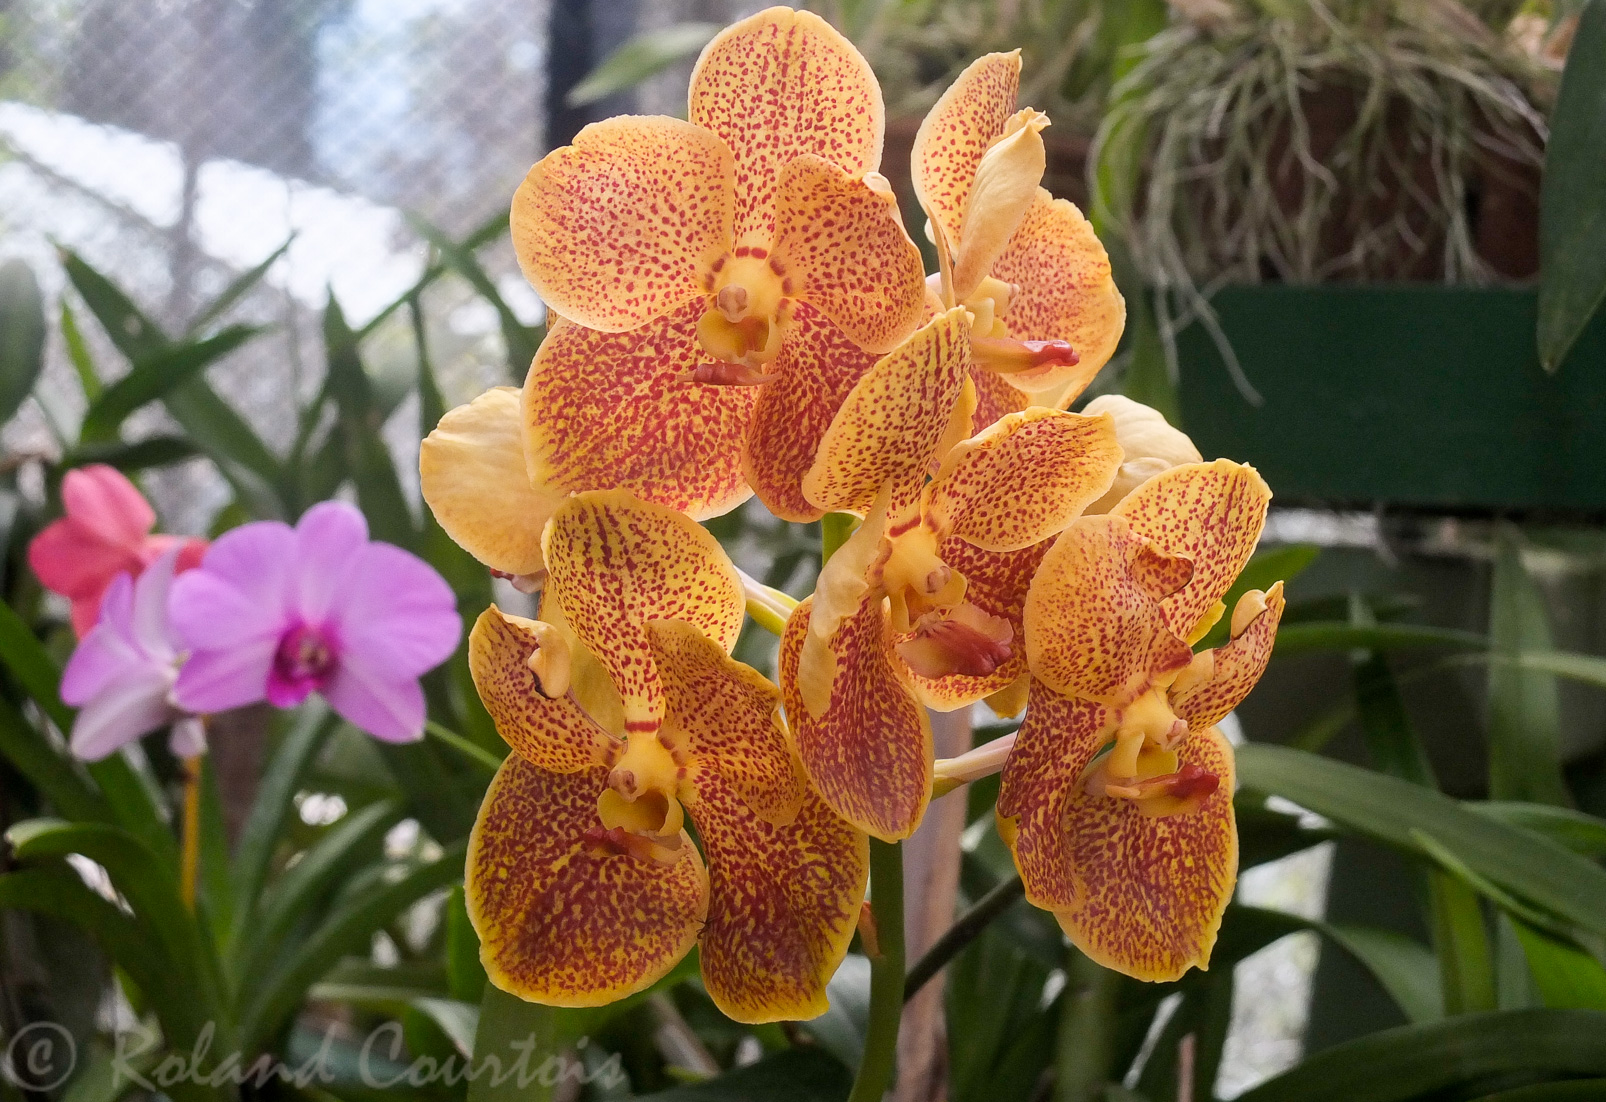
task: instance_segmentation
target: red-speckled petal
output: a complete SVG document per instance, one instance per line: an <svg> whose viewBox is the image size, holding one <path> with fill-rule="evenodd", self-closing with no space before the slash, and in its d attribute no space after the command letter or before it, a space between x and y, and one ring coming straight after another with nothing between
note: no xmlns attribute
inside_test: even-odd
<svg viewBox="0 0 1606 1102"><path fill-rule="evenodd" d="M734 164L730 150L713 132L676 119L653 116L622 116L585 126L570 145L554 150L534 166L514 195L511 220L514 249L522 270L543 299L560 315L588 327L616 332L634 329L702 293L704 273L731 247Z"/></svg>
<svg viewBox="0 0 1606 1102"><path fill-rule="evenodd" d="M541 647L529 621L505 615L494 605L480 615L469 637L469 663L475 686L500 735L523 759L550 772L573 773L611 762L614 751L623 748L592 719L569 692L548 698L528 661Z"/></svg>
<svg viewBox="0 0 1606 1102"><path fill-rule="evenodd" d="M920 253L905 231L894 194L882 178L862 179L815 155L803 155L790 162L781 173L776 204L776 232L772 266L779 270L791 293L815 306L867 351L888 352L916 328L924 311L925 279Z"/></svg>
<svg viewBox="0 0 1606 1102"><path fill-rule="evenodd" d="M1108 255L1089 222L1074 205L1041 189L1007 248L992 267L992 276L1020 288L1002 318L1010 336L1022 340L1066 340L1079 356L1075 365L1057 365L1011 376L1013 384L1036 395L1056 390L1057 405L1068 405L1096 375L1114 353L1125 325L1125 304L1113 280Z"/></svg>
<svg viewBox="0 0 1606 1102"><path fill-rule="evenodd" d="M522 392L526 455L533 482L567 492L619 488L701 519L729 511L752 494L741 473L742 442L758 398L753 387L707 385L684 377L705 357L694 334L703 306L699 300L629 333L609 334L558 319L537 354Z"/></svg>
<svg viewBox="0 0 1606 1102"><path fill-rule="evenodd" d="M1193 813L1154 817L1144 816L1130 800L1073 791L1063 820L1073 901L1054 912L1062 927L1076 946L1097 963L1143 981L1164 982L1180 978L1190 967L1207 968L1223 913L1233 893L1238 865L1238 841L1232 808L1233 758L1231 747L1216 729L1193 733L1179 752L1180 765L1196 765L1220 779L1216 791Z"/></svg>
<svg viewBox="0 0 1606 1102"><path fill-rule="evenodd" d="M1009 382L1004 374L973 367L971 377L977 396L977 406L972 417L972 434L981 432L1008 414L1022 411L1034 403L1034 399Z"/></svg>
<svg viewBox="0 0 1606 1102"><path fill-rule="evenodd" d="M684 515L618 491L595 491L577 495L554 513L542 541L548 572L548 589L575 635L607 670L623 701L627 732L655 730L663 713L663 691L643 624L650 619L676 619L693 624L728 653L735 645L745 612L744 593L738 572L714 537Z"/></svg>
<svg viewBox="0 0 1606 1102"><path fill-rule="evenodd" d="M700 941L702 977L710 996L725 1015L744 1023L811 1019L827 1010L826 985L847 952L862 907L868 872L867 837L837 817L815 794L809 792L797 815L786 826L776 826L752 815L719 769L699 773L696 800L689 808L706 850L711 886L708 916Z"/></svg>
<svg viewBox="0 0 1606 1102"><path fill-rule="evenodd" d="M1272 654L1278 625L1285 606L1281 581L1264 594L1265 607L1227 644L1212 651L1213 667L1209 678L1172 695L1171 707L1195 732L1213 726L1240 704L1261 677Z"/></svg>
<svg viewBox="0 0 1606 1102"><path fill-rule="evenodd" d="M819 519L825 512L809 502L802 492L802 479L814 462L821 439L854 386L879 358L863 350L822 314L805 303L793 303L793 316L777 359L770 366L772 380L755 389L759 391L743 450L742 469L749 484L772 513L784 520L806 522Z"/></svg>
<svg viewBox="0 0 1606 1102"><path fill-rule="evenodd" d="M511 387L495 387L447 413L421 444L419 465L422 495L437 521L451 538L481 562L495 570L516 575L534 574L541 570L540 535L546 519L567 494L548 486L534 486L529 478L524 451L519 390Z"/></svg>
<svg viewBox="0 0 1606 1102"><path fill-rule="evenodd" d="M1143 561L1178 562L1157 555L1147 541L1130 530L1123 517L1095 516L1080 518L1061 534L1045 557L1030 587L1023 614L1027 656L1033 674L1058 692L1080 696L1121 707L1147 689L1155 675L1180 669L1193 659L1188 644L1168 630L1158 596L1143 584Z"/></svg>
<svg viewBox="0 0 1606 1102"><path fill-rule="evenodd" d="M481 958L493 984L528 1001L571 1007L604 1005L646 988L667 973L694 945L708 910L708 877L693 843L682 833L679 861L665 867L586 841L585 831L601 826L596 807L608 773L600 768L567 775L547 772L514 755L507 758L488 789L470 840L465 885L468 913L481 942Z"/></svg>
<svg viewBox="0 0 1606 1102"><path fill-rule="evenodd" d="M1178 636L1190 638L1201 621L1227 593L1253 553L1263 528L1272 492L1251 466L1222 459L1209 463L1188 464L1168 469L1141 485L1113 508L1112 514L1125 517L1133 530L1166 552L1193 560L1193 572L1190 584L1161 603L1167 623Z"/></svg>
<svg viewBox="0 0 1606 1102"><path fill-rule="evenodd" d="M1073 904L1076 897L1071 867L1070 840L1064 828L1065 810L1089 762L1113 732L1113 715L1101 705L1061 695L1034 679L1029 690L1026 714L1004 767L996 810L1002 835L1011 848L1030 903L1049 910Z"/></svg>
<svg viewBox="0 0 1606 1102"><path fill-rule="evenodd" d="M666 698L665 723L688 736L687 749L698 772L714 768L751 813L771 823L786 824L796 816L807 786L790 744L780 713L780 689L750 667L735 661L695 627L682 621L654 620L645 625Z"/></svg>
<svg viewBox="0 0 1606 1102"><path fill-rule="evenodd" d="M884 109L880 88L867 62L847 39L815 14L775 6L724 29L704 50L692 74L688 119L722 137L735 156L735 232L738 243L767 244L773 235L776 182L784 166L801 154L816 154L857 176L879 167L884 127Z"/></svg>
<svg viewBox="0 0 1606 1102"><path fill-rule="evenodd" d="M801 760L816 791L836 813L860 829L889 842L909 836L918 825L931 795L933 751L929 719L890 660L889 629L879 594L873 590L856 615L844 621L828 644L836 663L829 706L819 717L809 714L798 685L798 669L813 600L805 600L791 615L781 641L779 664L783 697Z"/></svg>
<svg viewBox="0 0 1606 1102"><path fill-rule="evenodd" d="M951 244L957 244L975 172L989 144L1003 132L1005 125L1015 111L1021 66L1019 51L988 54L976 60L958 77L926 115L916 135L912 149L911 173L917 198L930 219L943 230Z"/></svg>
<svg viewBox="0 0 1606 1102"><path fill-rule="evenodd" d="M968 581L964 599L988 615L1008 620L1012 628L1011 657L989 675L981 676L954 673L940 678L926 678L904 665L904 669L917 696L929 707L939 711L951 711L1004 690L1027 672L1022 613L1030 581L1051 543L1047 541L1023 549L1007 552L987 552L962 539L951 537L940 545L939 558ZM895 638L898 643L914 637L913 633Z"/></svg>
<svg viewBox="0 0 1606 1102"><path fill-rule="evenodd" d="M1110 487L1122 458L1111 417L1090 417L1037 407L1007 416L950 452L931 488L929 512L944 530L990 551L1011 551L1031 546L1058 533Z"/></svg>
<svg viewBox="0 0 1606 1102"><path fill-rule="evenodd" d="M888 515L898 519L919 499L929 468L934 464L969 372L969 324L963 306L939 315L879 362L853 387L822 439L814 463L803 479L803 494L815 507L828 511L867 512L884 485L893 484Z"/></svg>

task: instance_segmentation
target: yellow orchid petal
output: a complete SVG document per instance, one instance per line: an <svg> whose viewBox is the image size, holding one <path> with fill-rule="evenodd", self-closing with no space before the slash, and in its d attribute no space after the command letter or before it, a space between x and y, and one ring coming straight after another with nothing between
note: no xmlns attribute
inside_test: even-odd
<svg viewBox="0 0 1606 1102"><path fill-rule="evenodd" d="M895 350L877 362L849 393L821 441L815 461L802 480L803 493L814 506L829 511L866 512L884 485L892 485L889 517L900 518L918 499L970 372L968 322L960 306L937 316Z"/></svg>
<svg viewBox="0 0 1606 1102"><path fill-rule="evenodd" d="M965 540L952 536L939 546L940 559L967 580L964 602L986 616L1001 619L1011 626L1010 657L989 674L952 673L938 677L925 677L902 661L901 644L918 637L920 630L894 637L894 650L917 697L930 709L947 712L1004 691L1028 674L1022 615L1028 587L1049 545L1047 541L1022 549L1002 553L984 550ZM1020 710L1020 704L1001 714L1014 714ZM1000 701L997 707L1009 708L1008 701Z"/></svg>
<svg viewBox="0 0 1606 1102"><path fill-rule="evenodd" d="M1006 375L973 366L970 378L978 398L971 425L971 435L981 432L1008 414L1022 411L1034 404L1049 405L1053 408L1062 408L1046 402L1035 401L1024 392L1009 382Z"/></svg>
<svg viewBox="0 0 1606 1102"><path fill-rule="evenodd" d="M925 279L919 250L906 234L891 186L877 174L860 179L822 157L804 153L786 165L777 184L775 242L770 258L772 268L783 278L782 290L815 306L867 351L890 352L918 326L924 311Z"/></svg>
<svg viewBox="0 0 1606 1102"><path fill-rule="evenodd" d="M907 837L917 828L931 796L932 740L928 716L909 691L889 657L889 628L880 597L872 595L855 615L843 621L827 643L835 664L828 707L817 716L806 706L799 685L799 661L810 626L811 600L798 605L782 637L779 660L783 697L800 758L815 789L832 810L859 829L888 842Z"/></svg>
<svg viewBox="0 0 1606 1102"><path fill-rule="evenodd" d="M864 834L845 823L816 795L809 791L794 819L780 827L753 815L722 769L699 772L691 811L706 851L712 888L707 921L701 936L701 972L709 995L724 1014L742 1023L813 1019L827 1009L826 985L847 953L862 908L868 873L868 843Z"/></svg>
<svg viewBox="0 0 1606 1102"><path fill-rule="evenodd" d="M562 316L590 328L618 332L634 329L704 292L704 276L731 245L734 166L730 149L709 130L667 116L622 116L585 126L570 145L554 150L533 167L514 195L511 220L513 244L520 266L543 300Z"/></svg>
<svg viewBox="0 0 1606 1102"><path fill-rule="evenodd" d="M551 773L510 754L489 786L470 839L465 884L468 914L481 942L481 959L493 984L528 1001L568 1007L601 1006L646 988L670 971L694 944L708 911L709 881L697 850L683 831L673 863L658 864L619 850L603 836L597 801L606 788L607 769L597 768L570 774Z"/></svg>
<svg viewBox="0 0 1606 1102"><path fill-rule="evenodd" d="M1046 149L1040 132L1050 124L1047 115L1029 108L1018 112L1007 121L1002 135L992 143L977 165L953 262L953 291L957 301L967 300L993 270L997 258L1009 247L1028 210L1034 205L1046 164Z"/></svg>
<svg viewBox="0 0 1606 1102"><path fill-rule="evenodd" d="M1272 492L1251 466L1222 459L1211 462L1172 467L1147 481L1115 506L1111 514L1125 517L1133 531L1169 554L1187 557L1193 564L1192 578L1185 588L1161 602L1169 628L1184 639L1193 637L1197 626L1226 594L1253 553L1263 528Z"/></svg>
<svg viewBox="0 0 1606 1102"><path fill-rule="evenodd" d="M1080 787L1082 774L1112 732L1113 714L1101 704L1061 695L1035 679L1029 689L1026 714L1002 771L996 812L1002 835L1010 847L1030 903L1049 911L1075 903L1069 839L1064 828L1064 813L1072 792Z"/></svg>
<svg viewBox="0 0 1606 1102"><path fill-rule="evenodd" d="M1207 968L1223 913L1233 893L1238 863L1238 840L1232 808L1233 757L1230 745L1214 728L1192 734L1177 756L1181 765L1197 767L1217 778L1217 787L1194 812L1156 817L1142 813L1135 800L1114 798L1073 787L1062 819L1071 901L1054 909L1056 919L1075 945L1095 962L1140 980L1162 982L1178 979L1191 967Z"/></svg>
<svg viewBox="0 0 1606 1102"><path fill-rule="evenodd" d="M1165 555L1132 530L1123 516L1081 517L1061 534L1043 560L1029 590L1023 614L1026 649L1031 672L1054 690L1121 707L1146 690L1157 675L1184 668L1193 658L1189 645L1168 629L1160 598L1188 582L1188 560Z"/></svg>
<svg viewBox="0 0 1606 1102"><path fill-rule="evenodd" d="M652 620L644 625L666 696L665 725L686 735L685 747L697 776L714 769L751 813L771 824L787 824L798 814L806 788L800 764L795 760L780 713L781 697L778 688L752 668L734 660L693 625L678 620Z"/></svg>
<svg viewBox="0 0 1606 1102"><path fill-rule="evenodd" d="M783 520L802 522L818 520L825 511L810 503L802 491L803 478L815 461L820 443L842 404L860 378L877 362L877 355L866 352L816 309L804 302L794 302L792 320L777 358L770 366L771 378L758 391L742 453L742 470L749 484L772 513Z"/></svg>
<svg viewBox="0 0 1606 1102"><path fill-rule="evenodd" d="M1094 399L1082 409L1087 415L1108 414L1114 421L1117 441L1124 454L1114 482L1107 493L1085 511L1091 514L1108 512L1135 488L1156 475L1175 466L1201 462L1202 457L1189 437L1169 424L1159 411L1121 395L1109 394Z"/></svg>
<svg viewBox="0 0 1606 1102"><path fill-rule="evenodd" d="M1171 704L1177 715L1196 731L1213 726L1240 704L1261 677L1272 655L1277 628L1284 608L1283 583L1279 581L1264 593L1251 591L1242 597L1235 612L1235 627L1240 612L1249 615L1248 621L1240 626L1229 643L1208 653L1209 675L1190 686L1178 683L1173 689Z"/></svg>
<svg viewBox="0 0 1606 1102"><path fill-rule="evenodd" d="M1000 718L1005 719L1017 716L1025 709L1030 688L1033 680L1029 672L1023 672L1017 679L1004 688L985 698L986 705Z"/></svg>
<svg viewBox="0 0 1606 1102"><path fill-rule="evenodd" d="M655 731L663 714L663 691L643 624L654 619L684 620L700 629L728 653L734 647L744 616L745 603L739 573L713 536L681 513L639 499L624 491L593 491L574 496L555 512L543 536L549 590L578 639L608 672L623 701L627 732Z"/></svg>
<svg viewBox="0 0 1606 1102"><path fill-rule="evenodd" d="M991 266L992 277L1018 288L1002 318L1009 336L1021 340L1065 340L1078 356L1076 364L1058 364L1010 376L1012 383L1029 394L1054 394L1056 406L1065 406L1077 396L1114 354L1125 324L1125 305L1112 276L1108 255L1089 222L1073 204L1040 189L1006 249Z"/></svg>
<svg viewBox="0 0 1606 1102"><path fill-rule="evenodd" d="M469 637L469 663L475 686L500 735L523 759L550 772L575 773L612 762L622 745L604 731L569 693L567 683L559 689L534 671L544 650L562 651L562 664L569 662L568 645L553 626L505 614L493 605L480 615Z"/></svg>
<svg viewBox="0 0 1606 1102"><path fill-rule="evenodd" d="M992 141L1000 135L1015 111L1021 65L1019 50L985 55L968 66L936 102L924 118L913 142L911 170L915 193L923 210L950 243L957 243L977 168Z"/></svg>
<svg viewBox="0 0 1606 1102"><path fill-rule="evenodd" d="M1030 546L1058 533L1108 488L1121 458L1112 420L1035 407L1008 415L948 453L930 490L928 513L943 530L989 551L1011 551Z"/></svg>
<svg viewBox="0 0 1606 1102"><path fill-rule="evenodd" d="M735 157L735 233L738 244L768 244L773 235L776 184L783 168L797 156L814 153L856 176L876 170L880 162L885 114L880 88L868 63L851 43L825 21L810 12L773 7L725 28L702 52L691 77L688 119L721 137Z"/></svg>
<svg viewBox="0 0 1606 1102"><path fill-rule="evenodd" d="M629 333L609 334L561 320L554 323L536 356L522 393L526 463L536 484L568 491L621 488L699 519L726 513L752 494L741 473L742 444L757 398L753 388L699 384L686 377L704 357L694 335L703 306L693 302Z"/></svg>
<svg viewBox="0 0 1606 1102"><path fill-rule="evenodd" d="M449 411L421 445L419 462L422 496L439 524L454 541L491 569L513 575L537 574L541 569L540 532L547 518L567 494L533 484L527 470L522 435L519 390L511 387L494 387L468 403Z"/></svg>

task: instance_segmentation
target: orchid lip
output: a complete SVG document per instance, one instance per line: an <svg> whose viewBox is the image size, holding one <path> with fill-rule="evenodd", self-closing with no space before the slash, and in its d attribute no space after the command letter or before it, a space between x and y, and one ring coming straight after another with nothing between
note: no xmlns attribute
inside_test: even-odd
<svg viewBox="0 0 1606 1102"><path fill-rule="evenodd" d="M1079 363L1079 356L1069 343L1063 340L1016 340L1012 338L973 336L971 338L971 354L978 364L988 370L1001 374L1020 374L1055 366L1073 366Z"/></svg>

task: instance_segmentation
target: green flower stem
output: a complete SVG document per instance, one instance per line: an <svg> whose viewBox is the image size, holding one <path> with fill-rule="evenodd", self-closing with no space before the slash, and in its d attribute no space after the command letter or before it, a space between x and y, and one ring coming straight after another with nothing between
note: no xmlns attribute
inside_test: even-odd
<svg viewBox="0 0 1606 1102"><path fill-rule="evenodd" d="M864 1051L849 1102L880 1102L892 1081L904 999L905 969L902 845L870 838L871 913L874 921L877 953L871 956L871 995Z"/></svg>
<svg viewBox="0 0 1606 1102"><path fill-rule="evenodd" d="M427 734L464 756L489 773L494 774L500 769L502 761L486 750L438 723L427 719L426 724Z"/></svg>

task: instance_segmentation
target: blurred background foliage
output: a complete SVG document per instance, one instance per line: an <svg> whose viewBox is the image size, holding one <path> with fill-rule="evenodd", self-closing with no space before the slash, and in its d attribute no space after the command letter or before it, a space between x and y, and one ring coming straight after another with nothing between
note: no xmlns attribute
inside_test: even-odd
<svg viewBox="0 0 1606 1102"><path fill-rule="evenodd" d="M1606 485L1562 501L1543 476L1481 497L1381 470L1380 422L1435 418L1516 469L1540 446L1502 421L1462 414L1457 393L1520 379L1510 416L1546 431L1570 404L1588 426L1606 414L1598 305L1606 288L1606 191L1596 141L1606 120L1606 5L1262 0L842 0L814 5L857 40L885 82L890 116L886 170L898 179L921 112L973 56L1022 46L1024 99L1054 114L1050 187L1095 212L1133 311L1124 351L1097 384L1157 404L1205 445L1229 421L1281 497L1242 589L1289 578L1290 605L1270 672L1238 716L1243 881L1208 972L1147 986L1102 970L1068 947L1049 917L1025 905L991 816L996 780L968 789L955 949L944 984L947 1096L956 1102L1052 1099L1547 1099L1603 1097L1606 1065ZM426 682L434 738L407 747L377 745L313 705L288 715L253 709L221 719L207 767L200 904L193 916L179 902L174 831L180 771L160 736L86 769L66 757L57 681L72 633L24 565L27 540L57 513L62 472L85 462L113 463L148 488L169 530L211 533L343 495L360 504L375 535L418 552L450 580L469 621L490 601L529 608L446 539L416 497L416 443L449 405L524 375L545 318L509 262L505 197L528 163L589 119L627 109L679 111L689 59L736 9L719 2L434 3L187 4L145 13L87 2L0 7L0 119L8 260L0 267L0 587L0 808L9 842L0 886L0 1032L9 1040L40 1020L65 1024L83 1057L65 1082L0 1075L6 1097L101 1102L147 1091L112 1074L119 1037L142 1028L161 1040L131 1062L148 1073L213 1030L212 1049L300 1062L325 1051L330 1080L169 1089L168 1095L344 1098L840 1099L861 1045L869 966L855 946L818 1021L754 1029L727 1022L699 988L694 958L649 992L596 1012L529 1008L486 987L459 890L465 835L502 745L476 700L461 653ZM1486 282L1514 311L1520 339L1506 360L1388 359L1362 389L1319 346L1360 347L1365 321L1322 329L1344 281ZM585 1073L517 1088L481 1080L373 1087L360 1073L365 1038L392 1022L395 1040L367 1053L387 1082L421 1060L462 1060L528 1034ZM806 594L820 565L818 527L780 523L753 505L709 524L742 567L779 589ZM1208 295L1228 283L1236 295L1283 295L1317 347L1255 344L1215 318ZM1280 373L1332 380L1331 399L1305 402L1304 443L1274 448ZM1384 283L1374 307L1432 329L1416 298ZM737 656L772 673L775 640L750 625ZM1320 433L1355 480L1298 460ZM1388 389L1390 375L1429 380L1434 405L1412 405ZM139 53L184 60L171 83ZM1423 468L1462 463L1436 444ZM1011 728L978 715L978 741ZM120 65L141 96L111 92ZM1560 463L1594 455L1564 438ZM1275 300L1247 298L1262 322Z"/></svg>

